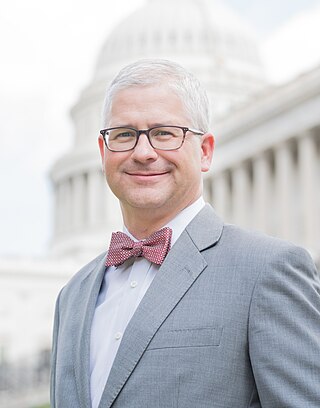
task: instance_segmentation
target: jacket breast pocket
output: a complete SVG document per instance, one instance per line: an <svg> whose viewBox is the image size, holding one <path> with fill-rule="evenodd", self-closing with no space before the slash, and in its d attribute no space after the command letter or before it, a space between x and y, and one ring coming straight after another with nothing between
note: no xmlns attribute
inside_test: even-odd
<svg viewBox="0 0 320 408"><path fill-rule="evenodd" d="M207 327L203 328L180 329L172 330L159 330L150 343L147 350L170 348L198 347L219 346L221 340L223 328L221 327Z"/></svg>

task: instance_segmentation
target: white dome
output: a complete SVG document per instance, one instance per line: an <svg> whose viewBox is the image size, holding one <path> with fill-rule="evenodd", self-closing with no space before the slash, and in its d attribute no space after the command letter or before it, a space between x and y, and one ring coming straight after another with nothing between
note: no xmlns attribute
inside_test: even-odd
<svg viewBox="0 0 320 408"><path fill-rule="evenodd" d="M98 58L93 82L108 82L120 68L128 63L141 58L152 57L172 59L192 70L202 81L208 90L214 102L213 109L215 114L223 113L233 104L244 99L250 94L260 89L265 83L254 34L239 16L220 2L216 0L150 0L146 4L119 23L108 37L102 49Z"/></svg>
<svg viewBox="0 0 320 408"><path fill-rule="evenodd" d="M189 56L191 60L202 54L209 54L213 63L217 59L221 64L221 57L231 59L237 59L254 66L260 65L253 33L234 12L215 0L152 0L121 22L108 37L102 49L97 62L96 75L104 77L107 70L121 59L126 61L129 57L136 59L154 54L159 57L163 56L177 58L177 54Z"/></svg>

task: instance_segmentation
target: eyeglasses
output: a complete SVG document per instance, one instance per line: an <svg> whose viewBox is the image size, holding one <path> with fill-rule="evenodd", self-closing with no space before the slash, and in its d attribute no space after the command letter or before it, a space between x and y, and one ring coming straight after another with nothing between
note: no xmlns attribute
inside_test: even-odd
<svg viewBox="0 0 320 408"><path fill-rule="evenodd" d="M147 137L151 146L155 149L162 150L177 150L183 145L187 132L190 132L196 135L204 135L204 132L186 127L166 125L154 127L144 130L138 130L134 128L120 127L116 127L100 130L101 135L102 135L107 148L111 151L116 152L122 152L132 150L136 147L141 134L145 134Z"/></svg>

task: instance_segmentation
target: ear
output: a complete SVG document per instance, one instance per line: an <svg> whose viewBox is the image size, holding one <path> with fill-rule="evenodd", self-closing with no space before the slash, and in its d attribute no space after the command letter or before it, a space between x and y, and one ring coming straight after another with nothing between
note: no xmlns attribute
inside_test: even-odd
<svg viewBox="0 0 320 408"><path fill-rule="evenodd" d="M105 155L105 145L102 135L100 134L98 138L98 142L99 146L100 154L102 162L102 166L104 167Z"/></svg>
<svg viewBox="0 0 320 408"><path fill-rule="evenodd" d="M207 172L210 168L210 167L212 160L215 144L214 136L210 133L207 133L202 136L201 145L201 171L203 172Z"/></svg>

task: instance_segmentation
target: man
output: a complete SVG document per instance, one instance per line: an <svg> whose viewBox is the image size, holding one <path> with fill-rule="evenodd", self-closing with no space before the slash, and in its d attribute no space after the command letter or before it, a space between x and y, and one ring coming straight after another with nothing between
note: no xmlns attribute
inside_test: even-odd
<svg viewBox="0 0 320 408"><path fill-rule="evenodd" d="M248 408L315 408L320 406L320 282L314 264L305 251L289 243L225 224L202 199L201 173L209 170L214 148L214 137L208 130L209 126L207 98L197 79L173 62L159 60L142 60L124 68L112 82L107 92L103 117L104 122L99 141L100 153L108 185L120 201L125 233L114 233L108 251L95 259L76 274L61 292L57 301L53 345L51 397L53 408L178 408Z"/></svg>

